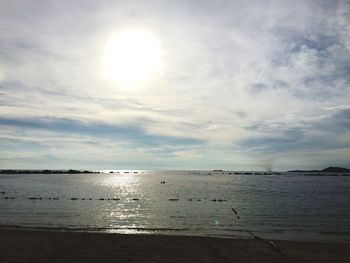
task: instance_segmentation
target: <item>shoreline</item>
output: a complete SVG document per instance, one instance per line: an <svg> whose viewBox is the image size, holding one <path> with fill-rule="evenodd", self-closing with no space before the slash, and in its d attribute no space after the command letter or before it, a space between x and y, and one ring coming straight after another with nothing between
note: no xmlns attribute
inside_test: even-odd
<svg viewBox="0 0 350 263"><path fill-rule="evenodd" d="M70 232L100 234L135 235L149 235L172 236L182 236L205 237L212 238L235 239L245 239L243 240L257 239L281 241L303 242L316 243L327 243L350 244L350 238L349 233L312 232L298 231L294 232L288 231L269 232L261 231L254 231L239 229L234 230L235 234L225 234L213 233L215 234L189 232L185 229L155 228L117 228L95 227L88 228L80 227L68 227L36 226L8 225L0 224L0 230L16 230L65 232ZM349 237L349 238L344 238L343 236ZM333 236L333 239L328 237Z"/></svg>
<svg viewBox="0 0 350 263"><path fill-rule="evenodd" d="M99 232L63 231L51 230L0 228L0 261L5 263L10 262L126 262L348 262L350 258L350 243L336 243L269 240L214 237L148 234L120 234Z"/></svg>

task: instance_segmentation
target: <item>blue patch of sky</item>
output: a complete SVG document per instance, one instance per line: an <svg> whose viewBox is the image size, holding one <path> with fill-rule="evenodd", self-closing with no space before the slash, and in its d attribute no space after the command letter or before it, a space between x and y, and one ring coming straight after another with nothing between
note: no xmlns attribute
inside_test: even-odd
<svg viewBox="0 0 350 263"><path fill-rule="evenodd" d="M149 134L143 129L135 125L121 124L112 124L92 122L84 122L77 120L65 118L20 118L10 118L0 117L0 125L16 127L18 129L38 129L61 133L69 133L87 135L99 137L110 137L116 139L126 139L138 144L148 146L156 146L160 144L169 145L195 145L202 144L203 141L196 139L183 137L177 137Z"/></svg>

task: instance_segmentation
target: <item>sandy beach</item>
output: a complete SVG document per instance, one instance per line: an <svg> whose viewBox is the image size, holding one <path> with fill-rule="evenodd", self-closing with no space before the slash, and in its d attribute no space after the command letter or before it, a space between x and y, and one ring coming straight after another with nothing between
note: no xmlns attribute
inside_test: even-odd
<svg viewBox="0 0 350 263"><path fill-rule="evenodd" d="M278 249L276 249L265 241L253 239L233 239L206 237L151 235L117 234L59 231L14 229L1 228L0 233L0 262L6 263L11 262L101 262L271 262L350 262L350 243L319 243L284 241L273 241Z"/></svg>

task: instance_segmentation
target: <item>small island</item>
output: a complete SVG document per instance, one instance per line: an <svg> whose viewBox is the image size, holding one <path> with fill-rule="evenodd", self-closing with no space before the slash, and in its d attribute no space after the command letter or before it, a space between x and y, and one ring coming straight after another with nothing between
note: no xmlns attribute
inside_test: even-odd
<svg viewBox="0 0 350 263"><path fill-rule="evenodd" d="M290 173L303 173L304 175L319 176L331 175L334 176L340 175L345 176L350 176L350 169L346 168L338 167L330 167L320 170L292 170L287 172Z"/></svg>
<svg viewBox="0 0 350 263"><path fill-rule="evenodd" d="M92 174L99 173L101 172L97 172L85 170L81 171L82 170L75 170L71 169L67 170L47 170L49 169L41 170L30 170L6 169L2 169L1 171L0 169L0 174L83 174L81 173L88 174Z"/></svg>

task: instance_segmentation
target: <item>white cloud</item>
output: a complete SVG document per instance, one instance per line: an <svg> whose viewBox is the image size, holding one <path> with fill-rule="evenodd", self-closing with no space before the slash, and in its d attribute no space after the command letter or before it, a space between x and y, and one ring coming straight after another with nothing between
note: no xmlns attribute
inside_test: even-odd
<svg viewBox="0 0 350 263"><path fill-rule="evenodd" d="M316 132L310 129L310 120L327 115L330 110L343 110L350 99L350 48L349 6L347 2L309 1L288 2L272 1L261 3L257 1L211 1L171 2L159 1L139 2L41 1L37 2L9 1L0 3L0 96L1 117L14 118L65 118L86 122L124 125L133 124L152 136L190 139L202 141L204 145L178 149L165 147L170 159L165 162L170 168L180 164L179 157L185 158L191 155L198 157L198 166L209 160L214 152L224 160L231 160L224 164L229 166L233 159L239 159L245 167L259 165L260 158L249 150L241 151L237 145L248 140L255 140L263 138L287 138L286 132L297 129L309 139ZM111 35L117 31L140 26L151 29L160 38L165 52L163 73L135 92L122 89L101 74L103 48ZM145 149L140 152L134 151L133 158L147 154L155 166L160 157L153 148L148 150L134 144L135 149ZM107 150L108 144L77 148L91 152L99 147ZM93 139L103 141L103 135L95 134ZM103 161L91 154L97 165ZM51 153L58 156L59 148L54 148ZM33 138L23 133L23 139L28 140ZM176 156L177 160L172 162L171 156ZM259 125L259 129L248 128ZM287 156L290 149L284 149ZM275 161L279 158L269 157Z"/></svg>

